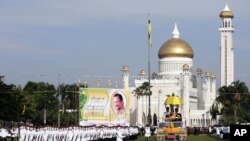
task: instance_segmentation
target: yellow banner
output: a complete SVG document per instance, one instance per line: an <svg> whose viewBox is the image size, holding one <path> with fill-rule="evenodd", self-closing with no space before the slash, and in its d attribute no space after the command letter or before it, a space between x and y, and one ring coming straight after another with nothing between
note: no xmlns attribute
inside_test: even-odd
<svg viewBox="0 0 250 141"><path fill-rule="evenodd" d="M80 114L79 121L79 125L97 124L101 123L106 124L104 123L121 124L129 124L129 120L130 114L129 115L130 103L130 97L129 91L125 91L121 89L116 89L94 88L80 88L79 103L79 110Z"/></svg>

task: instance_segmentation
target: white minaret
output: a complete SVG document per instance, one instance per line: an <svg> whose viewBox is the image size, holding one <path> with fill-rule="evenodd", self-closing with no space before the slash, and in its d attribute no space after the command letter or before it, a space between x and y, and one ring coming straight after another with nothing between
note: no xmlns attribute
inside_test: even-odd
<svg viewBox="0 0 250 141"><path fill-rule="evenodd" d="M205 81L204 85L203 89L204 87L203 99L204 103L204 107L206 111L209 110L211 105L210 106L211 100L210 102L211 90L211 74L209 72L205 72Z"/></svg>
<svg viewBox="0 0 250 141"><path fill-rule="evenodd" d="M190 126L190 108L189 101L190 103L189 94L189 79L190 73L189 69L190 69L188 64L184 64L183 67L183 93L182 98L184 102L182 103L184 103L183 106L184 107L183 110L183 116L184 116L183 120L184 122L184 126Z"/></svg>
<svg viewBox="0 0 250 141"><path fill-rule="evenodd" d="M123 89L127 89L128 91L129 87L129 67L126 65L125 64L122 68L123 75L122 73L123 81Z"/></svg>
<svg viewBox="0 0 250 141"><path fill-rule="evenodd" d="M202 86L202 73L203 73L201 68L199 68L196 70L197 74L197 79L196 77L197 85L197 95L198 99L197 104L198 102L198 108L196 109L200 110L204 110L204 104L202 103L204 103L203 99Z"/></svg>
<svg viewBox="0 0 250 141"><path fill-rule="evenodd" d="M221 47L220 45L221 53L221 86L227 85L225 86L227 86L231 84L234 80L234 59L233 40L233 34L234 30L232 22L232 20L234 16L232 12L228 7L227 4L224 9L220 14L220 17L222 21L222 25L219 29L219 30L221 33Z"/></svg>
<svg viewBox="0 0 250 141"><path fill-rule="evenodd" d="M213 72L211 75L211 91L212 89L210 99L212 103L213 103L213 102L216 98L216 76Z"/></svg>
<svg viewBox="0 0 250 141"><path fill-rule="evenodd" d="M143 70L141 70L139 74L141 76L141 80L144 80L145 81L146 76L146 72Z"/></svg>

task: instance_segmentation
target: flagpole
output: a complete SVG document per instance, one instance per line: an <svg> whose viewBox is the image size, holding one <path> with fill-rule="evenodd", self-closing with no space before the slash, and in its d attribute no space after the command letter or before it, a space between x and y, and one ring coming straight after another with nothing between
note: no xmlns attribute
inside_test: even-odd
<svg viewBox="0 0 250 141"><path fill-rule="evenodd" d="M148 99L149 97L148 101L149 99L148 104L149 104L148 109L148 124L151 125L151 120L152 122L151 117L152 119L151 114L151 95L150 97L151 93L151 88L150 90L151 83L150 78L151 80L150 76L151 72L150 71L150 49L152 45L151 38L152 38L151 35L151 25L149 17L150 15L148 12L148 35L149 33L148 38L148 71L149 87L149 92Z"/></svg>

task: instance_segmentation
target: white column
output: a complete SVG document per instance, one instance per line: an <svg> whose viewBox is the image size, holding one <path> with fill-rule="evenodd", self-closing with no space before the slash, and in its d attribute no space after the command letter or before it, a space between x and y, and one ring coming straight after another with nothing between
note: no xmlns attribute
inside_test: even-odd
<svg viewBox="0 0 250 141"><path fill-rule="evenodd" d="M184 106L183 104L184 108L183 107L184 122L185 126L190 126L190 118L188 117L190 117L189 113L190 115L190 110L189 101L190 103L189 96L189 77L190 73L189 70L189 66L186 64L184 64L183 67L183 96Z"/></svg>
<svg viewBox="0 0 250 141"><path fill-rule="evenodd" d="M127 89L128 91L129 87L129 69L127 65L125 65L125 67L124 65L122 69L123 75L122 73L123 81L123 89Z"/></svg>
<svg viewBox="0 0 250 141"><path fill-rule="evenodd" d="M203 100L202 85L202 69L200 68L198 68L196 72L197 72L197 81L196 79L197 83L197 89L198 103L198 110L204 110L204 107L203 102L204 104Z"/></svg>
<svg viewBox="0 0 250 141"><path fill-rule="evenodd" d="M211 101L213 102L215 100L216 96L216 77L214 73L211 75L211 88L212 86L211 90L212 88L211 97Z"/></svg>
<svg viewBox="0 0 250 141"><path fill-rule="evenodd" d="M211 87L210 76L211 76L210 73L206 72L205 75L205 81L204 90L203 99L205 107L205 110L209 110L211 105L210 106L211 101L210 100L211 89L210 85Z"/></svg>

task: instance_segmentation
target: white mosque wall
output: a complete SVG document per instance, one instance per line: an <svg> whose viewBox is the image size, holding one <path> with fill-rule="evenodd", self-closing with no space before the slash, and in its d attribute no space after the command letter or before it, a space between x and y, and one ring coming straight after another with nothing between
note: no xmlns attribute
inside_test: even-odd
<svg viewBox="0 0 250 141"><path fill-rule="evenodd" d="M174 74L178 75L184 71L182 69L184 64L188 64L191 69L193 66L193 62L191 58L175 57L171 57L169 58L163 58L159 60L159 75L165 76L166 75L174 75Z"/></svg>
<svg viewBox="0 0 250 141"><path fill-rule="evenodd" d="M137 125L136 121L138 120L136 120L137 116L137 109L136 105L137 107L137 102L136 97L135 97L133 92L135 89L135 87L130 87L130 95L131 93L130 100L130 125Z"/></svg>
<svg viewBox="0 0 250 141"><path fill-rule="evenodd" d="M205 120L205 116L206 110L190 110L190 126L198 127L202 127L204 126L204 122L203 121Z"/></svg>
<svg viewBox="0 0 250 141"><path fill-rule="evenodd" d="M181 97L182 90L181 89L183 84L180 79L181 75L179 73L179 77L178 76L171 79L164 78L160 79L155 79L151 80L151 85L153 86L151 89L152 93L151 100L151 115L156 114L159 119L159 121L163 121L163 120L165 109L164 101L165 101L168 95L171 96L173 92L176 95ZM204 82L202 85L202 91L203 97L202 102L204 106L204 108L200 110L198 110L198 101L199 97L198 96L198 92L197 88L194 88L192 83L194 83L190 81L195 81L190 78L189 81L188 85L189 95L189 103L190 111L196 112L198 111L198 113L194 113L194 115L200 117L198 118L194 118L191 114L190 117L190 123L195 119L196 123L201 122L202 120L202 114L198 114L201 113L205 114L204 113L208 112L215 98L215 78L212 78L208 77ZM148 107L148 97L145 96L138 99L138 106L135 105L130 107L133 107L136 112L136 107L138 107L138 115L136 119L140 125L144 125L142 123L143 112L147 117ZM135 86L138 87L144 83L142 82L146 82L149 81L145 79L143 80L139 80L135 79ZM181 106L180 111L181 113L186 108ZM210 120L211 118L207 117L211 115L206 115L206 120ZM192 75L191 73L190 76Z"/></svg>

